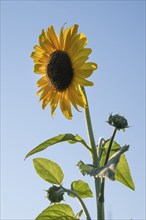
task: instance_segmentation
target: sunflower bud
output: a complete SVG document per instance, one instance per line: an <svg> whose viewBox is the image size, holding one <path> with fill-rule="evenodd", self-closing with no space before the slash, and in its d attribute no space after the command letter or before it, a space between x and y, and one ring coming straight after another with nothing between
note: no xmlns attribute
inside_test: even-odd
<svg viewBox="0 0 146 220"><path fill-rule="evenodd" d="M121 129L125 130L125 128L128 128L128 123L126 119L125 120L124 116L120 116L119 114L113 115L111 113L107 122L112 126L113 126L117 129L120 130Z"/></svg>
<svg viewBox="0 0 146 220"><path fill-rule="evenodd" d="M47 197L51 203L59 202L63 200L64 199L63 196L64 192L61 187L58 187L53 185L53 186L48 189L47 192Z"/></svg>

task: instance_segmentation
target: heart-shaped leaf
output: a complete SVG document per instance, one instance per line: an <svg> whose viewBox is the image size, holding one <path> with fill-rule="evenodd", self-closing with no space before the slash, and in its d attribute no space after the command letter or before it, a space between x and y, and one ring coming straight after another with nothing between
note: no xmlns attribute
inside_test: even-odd
<svg viewBox="0 0 146 220"><path fill-rule="evenodd" d="M135 190L134 182L133 182L130 171L128 164L128 163L124 154L122 156L121 154L120 160L117 167L115 175L116 180L120 181L122 183L133 190Z"/></svg>

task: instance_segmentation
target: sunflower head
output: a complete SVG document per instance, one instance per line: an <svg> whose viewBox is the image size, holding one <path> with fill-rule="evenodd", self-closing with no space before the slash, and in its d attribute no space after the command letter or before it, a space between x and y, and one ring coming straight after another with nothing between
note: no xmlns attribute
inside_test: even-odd
<svg viewBox="0 0 146 220"><path fill-rule="evenodd" d="M61 28L59 37L56 33L53 26L49 26L46 31L42 30L42 32L39 38L39 45L34 46L34 52L32 52L31 56L34 60L34 72L43 76L37 81L37 86L40 88L36 95L39 95L42 102L42 108L44 109L50 103L51 113L53 115L58 104L60 104L60 108L62 112L67 119L71 119L72 117L71 105L73 105L76 110L78 110L78 106L85 108L86 106L86 99L81 87L87 86L91 86L94 84L86 79L91 75L93 71L97 69L97 64L92 62L86 62L90 53L91 53L91 48L85 48L87 42L87 37L82 33L78 34L78 25L76 24L71 27L64 30L64 26Z"/></svg>

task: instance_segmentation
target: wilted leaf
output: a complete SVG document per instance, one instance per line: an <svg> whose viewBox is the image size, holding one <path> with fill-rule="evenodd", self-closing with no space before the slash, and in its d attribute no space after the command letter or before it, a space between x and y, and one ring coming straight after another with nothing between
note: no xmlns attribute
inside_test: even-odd
<svg viewBox="0 0 146 220"><path fill-rule="evenodd" d="M84 164L84 162L80 161L79 161L77 165L78 166L80 170L83 175L89 174L92 169L96 167L95 166L90 164Z"/></svg>
<svg viewBox="0 0 146 220"><path fill-rule="evenodd" d="M62 170L58 164L50 160L43 158L36 158L34 159L33 160L33 161L35 169L39 176L48 182L54 184L61 184L63 179L64 175L62 171Z"/></svg>
<svg viewBox="0 0 146 220"><path fill-rule="evenodd" d="M133 190L135 189L135 188L131 175L127 160L126 161L126 157L123 153L123 155L121 155L119 162L116 169L115 175L115 179L125 185ZM105 159L107 149L109 144L109 140L107 140L104 146L104 149L100 163L100 166L103 166ZM111 154L110 152L110 157L122 147L118 144L118 143L114 141L112 145Z"/></svg>
<svg viewBox="0 0 146 220"><path fill-rule="evenodd" d="M102 150L103 150L102 156L100 162L100 163L101 168L104 164L105 159L107 150L109 145L110 140L106 140L104 146ZM113 141L112 148L111 147L110 157L122 147L117 143L118 142Z"/></svg>
<svg viewBox="0 0 146 220"><path fill-rule="evenodd" d="M98 168L94 168L90 171L90 175L98 178L99 177L103 178L107 177L112 180L115 180L115 174L116 168L118 164L120 157L123 153L129 149L129 147L130 146L126 145L125 146L120 148L117 152L113 154L111 158L110 158L108 162L105 166Z"/></svg>

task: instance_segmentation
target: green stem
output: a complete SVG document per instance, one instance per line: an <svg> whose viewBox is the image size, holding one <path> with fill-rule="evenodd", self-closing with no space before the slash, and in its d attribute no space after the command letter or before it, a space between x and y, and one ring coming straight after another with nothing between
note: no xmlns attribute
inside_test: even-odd
<svg viewBox="0 0 146 220"><path fill-rule="evenodd" d="M93 165L96 165L94 166L99 167L99 159L97 154L97 150L94 137L92 126L90 115L89 107L87 98L86 93L84 88L82 87L83 92L86 98L87 104L87 108L85 108L85 115L87 127L88 133L90 144L92 151L92 155ZM100 178L95 178L95 190L96 194L97 210L97 214L99 220L99 215L101 208L101 207L98 200L100 189ZM102 220L104 220L104 215L103 216ZM102 213L104 214L104 213L104 208Z"/></svg>
<svg viewBox="0 0 146 220"><path fill-rule="evenodd" d="M110 141L107 151L105 162L104 163L104 167L107 163L110 155L110 153L114 139L117 131L117 128L114 129L111 139L110 140Z"/></svg>
<svg viewBox="0 0 146 220"><path fill-rule="evenodd" d="M88 133L90 144L92 151L93 164L94 165L98 167L99 165L99 160L97 154L97 150L94 137L92 126L90 115L89 107L87 98L86 93L84 88L82 88L84 94L86 98L87 106L85 109L85 115L86 121L88 132Z"/></svg>
<svg viewBox="0 0 146 220"><path fill-rule="evenodd" d="M101 186L99 195L98 204L100 208L99 207L98 220L103 220L105 218L104 215L104 190L105 180L103 177L101 180Z"/></svg>
<svg viewBox="0 0 146 220"><path fill-rule="evenodd" d="M104 214L104 194L105 184L105 180L103 177L101 181L101 186L99 196L99 206L102 207L98 210L100 210L99 214L98 218L99 216L99 220L105 219L103 218ZM116 128L115 128L111 138L110 141L107 152L104 164L104 166L106 165L109 159L110 153L112 146L117 130Z"/></svg>
<svg viewBox="0 0 146 220"><path fill-rule="evenodd" d="M90 214L89 213L85 204L79 195L75 192L73 190L67 189L62 186L61 186L65 193L66 191L67 193L72 195L76 197L79 201L83 209L86 216L86 218L87 220L91 220Z"/></svg>

